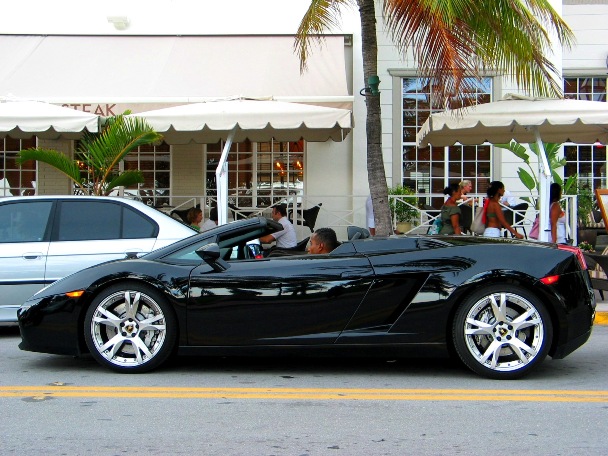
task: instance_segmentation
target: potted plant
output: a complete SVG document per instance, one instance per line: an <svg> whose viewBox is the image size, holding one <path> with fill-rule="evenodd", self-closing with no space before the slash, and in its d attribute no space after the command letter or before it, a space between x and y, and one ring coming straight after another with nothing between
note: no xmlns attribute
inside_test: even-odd
<svg viewBox="0 0 608 456"><path fill-rule="evenodd" d="M577 185L575 189L577 195L577 215L578 219L577 228L577 238L579 242L584 242L590 244L594 249L597 239L598 231L603 231L598 229L593 222L595 222L594 215L594 199L592 191L587 184L582 185Z"/></svg>
<svg viewBox="0 0 608 456"><path fill-rule="evenodd" d="M388 189L389 199L389 203L392 217L396 225L396 229L401 233L406 233L410 231L420 216L417 199L415 196L415 191L411 188L406 186L398 185Z"/></svg>

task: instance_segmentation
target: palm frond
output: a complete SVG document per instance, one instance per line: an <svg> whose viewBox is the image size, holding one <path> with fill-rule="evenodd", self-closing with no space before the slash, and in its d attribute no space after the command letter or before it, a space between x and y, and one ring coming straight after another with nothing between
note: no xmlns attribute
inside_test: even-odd
<svg viewBox="0 0 608 456"><path fill-rule="evenodd" d="M294 44L294 51L299 55L301 72L305 71L310 50L311 40L317 43L323 42L322 34L326 31L339 27L341 18L341 7L356 5L356 0L312 0L310 6L304 16L298 28Z"/></svg>
<svg viewBox="0 0 608 456"><path fill-rule="evenodd" d="M139 170L127 170L116 176L107 180L105 183L106 184L103 190L104 195L108 195L114 188L121 186L128 187L144 182L144 178L143 173Z"/></svg>
<svg viewBox="0 0 608 456"><path fill-rule="evenodd" d="M393 40L401 51L411 50L417 60L419 74L431 78L433 91L443 99L463 96L474 84L467 82L466 76L478 76L482 70L496 70L511 76L526 91L540 96L561 95L561 88L558 78L558 71L547 56L551 48L551 37L553 32L563 46L570 46L574 39L572 32L546 0L442 0L418 0L414 2L399 0L383 0L383 10L386 23Z"/></svg>
<svg viewBox="0 0 608 456"><path fill-rule="evenodd" d="M75 183L82 190L86 193L89 193L82 184L81 171L78 165L78 163L71 159L63 153L52 149L34 148L23 150L20 151L16 159L17 163L21 165L25 162L32 160L45 163L53 167L65 175Z"/></svg>
<svg viewBox="0 0 608 456"><path fill-rule="evenodd" d="M144 119L135 117L130 118L119 115L109 119L101 134L86 136L81 143L84 154L88 156L92 163L93 167L99 171L101 180L106 180L114 170L116 165L130 152L143 145L160 142L163 136L153 130L153 129Z"/></svg>

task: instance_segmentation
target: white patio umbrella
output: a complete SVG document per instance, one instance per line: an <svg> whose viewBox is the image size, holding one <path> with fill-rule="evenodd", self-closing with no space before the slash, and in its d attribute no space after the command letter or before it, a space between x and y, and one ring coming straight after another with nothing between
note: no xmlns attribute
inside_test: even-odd
<svg viewBox="0 0 608 456"><path fill-rule="evenodd" d="M434 146L448 146L457 143L465 145L477 145L485 143L507 143L512 139L522 143L537 143L539 149L544 151L542 142L560 143L569 142L585 144L600 142L604 144L608 143L608 103L601 102L565 99L533 98L509 93L503 100L480 105L432 114L422 126L417 135L417 143L419 147ZM548 227L548 198L551 175L545 154L540 154L539 166L540 188L540 227ZM548 241L548 232L541 229L539 240Z"/></svg>
<svg viewBox="0 0 608 456"><path fill-rule="evenodd" d="M252 141L268 141L272 139L279 141L295 141L301 139L316 142L323 142L328 140L341 141L349 133L353 126L352 112L348 110L293 103L281 102L270 99L254 99L235 98L208 101L138 113L131 115L143 118L171 144L183 144L191 142L204 143L216 143L220 140L226 141L216 172L218 209L218 224L227 223L227 155L233 140L238 142L248 139Z"/></svg>
<svg viewBox="0 0 608 456"><path fill-rule="evenodd" d="M0 137L9 136L20 139L35 136L46 139L79 139L82 135L83 131L98 132L100 119L97 115L69 108L36 101L10 101L0 100Z"/></svg>

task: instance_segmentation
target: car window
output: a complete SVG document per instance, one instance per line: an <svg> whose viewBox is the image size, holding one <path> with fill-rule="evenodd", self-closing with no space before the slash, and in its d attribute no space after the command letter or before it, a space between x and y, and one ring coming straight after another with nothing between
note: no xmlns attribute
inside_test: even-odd
<svg viewBox="0 0 608 456"><path fill-rule="evenodd" d="M214 235L204 238L197 242L169 254L163 259L171 261L187 261L197 264L202 261L196 252L200 248L212 242L217 242L220 248L220 254L223 259L229 261L251 259L261 255L261 249L259 245L246 243L261 236L266 232L262 229L257 230L233 231L220 234L219 237Z"/></svg>
<svg viewBox="0 0 608 456"><path fill-rule="evenodd" d="M210 236L212 237L205 238L193 244L191 244L168 255L163 259L171 261L185 261L192 262L196 264L200 263L201 259L196 252L196 250L208 244L216 241L216 236Z"/></svg>
<svg viewBox="0 0 608 456"><path fill-rule="evenodd" d="M60 210L57 237L58 241L102 240L128 238L144 238L155 237L156 227L150 220L130 209L114 202L94 201L62 201Z"/></svg>
<svg viewBox="0 0 608 456"><path fill-rule="evenodd" d="M27 242L34 242L43 241L53 203L50 201L37 201L35 202L5 204L0 206L0 242L4 243Z"/></svg>
<svg viewBox="0 0 608 456"><path fill-rule="evenodd" d="M157 224L129 207L122 207L123 213L122 234L122 238L128 239L149 238L155 238L158 233Z"/></svg>

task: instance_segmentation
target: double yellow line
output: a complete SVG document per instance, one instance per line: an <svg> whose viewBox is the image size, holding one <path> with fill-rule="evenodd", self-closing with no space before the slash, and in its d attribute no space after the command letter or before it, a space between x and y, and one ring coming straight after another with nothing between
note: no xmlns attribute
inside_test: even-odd
<svg viewBox="0 0 608 456"><path fill-rule="evenodd" d="M120 398L143 399L155 398L170 399L245 399L288 400L343 400L394 401L515 401L538 402L608 402L608 391L546 390L460 389L378 389L288 388L226 388L204 387L197 388L179 387L141 387L73 386L58 383L44 386L0 386L0 397L18 397L42 400L53 398Z"/></svg>

